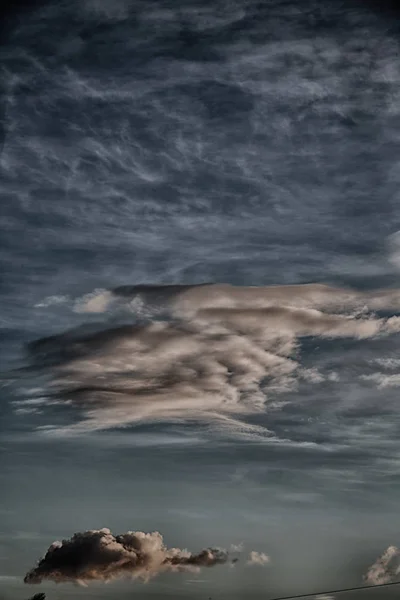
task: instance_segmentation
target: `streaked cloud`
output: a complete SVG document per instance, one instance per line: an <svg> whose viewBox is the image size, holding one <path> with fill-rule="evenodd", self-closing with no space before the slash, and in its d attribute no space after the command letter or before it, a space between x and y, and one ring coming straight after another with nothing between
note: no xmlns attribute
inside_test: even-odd
<svg viewBox="0 0 400 600"><path fill-rule="evenodd" d="M264 427L246 424L245 416L265 411L271 398L296 388L301 380L315 386L331 378L331 373L322 373L316 368L303 369L297 351L300 339L305 337L366 339L400 332L400 317L378 318L364 309L400 308L400 292L396 290L381 290L367 293L333 288L317 284L288 286L244 287L217 284L193 286L125 286L112 291L98 291L81 301L80 310L102 310L114 302L125 307L131 323L99 330L85 326L33 342L29 348L34 365L48 373L50 382L41 393L42 409L47 403L70 404L82 413L79 422L62 429L47 428L45 432L67 434L119 427L134 423L167 420L198 420L237 435L269 437L270 432ZM133 302L136 307L138 298L147 308L146 317L137 322L131 311ZM24 401L19 401L17 410L24 410Z"/></svg>

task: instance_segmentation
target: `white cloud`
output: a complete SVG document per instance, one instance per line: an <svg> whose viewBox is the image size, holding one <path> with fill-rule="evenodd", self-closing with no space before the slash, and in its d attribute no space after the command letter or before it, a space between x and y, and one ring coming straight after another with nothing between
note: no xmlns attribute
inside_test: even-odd
<svg viewBox="0 0 400 600"><path fill-rule="evenodd" d="M254 551L250 552L249 557L246 564L250 565L265 566L270 563L270 559L269 556L262 552L261 552Z"/></svg>

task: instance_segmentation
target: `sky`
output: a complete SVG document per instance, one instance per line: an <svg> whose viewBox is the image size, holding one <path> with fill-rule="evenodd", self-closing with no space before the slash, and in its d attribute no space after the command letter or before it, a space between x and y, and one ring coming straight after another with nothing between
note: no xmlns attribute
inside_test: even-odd
<svg viewBox="0 0 400 600"><path fill-rule="evenodd" d="M368 570L389 546L398 546L399 454L399 320L400 212L398 208L399 38L394 6L389 2L290 1L142 2L138 0L19 3L5 17L2 37L0 192L0 377L0 600L23 600L42 590L50 600L74 598L166 598L260 599L361 585ZM65 551L73 534L103 530L112 550L90 545L93 563L83 569L80 550ZM141 538L156 546L120 546L128 531L163 535ZM143 563L154 578L103 580L120 569L142 574ZM36 586L23 581L44 555L46 578ZM226 554L199 554L206 548L227 550L225 564L192 568ZM396 588L364 592L366 598L394 598ZM54 556L60 557L63 582L55 585ZM361 596L350 592L336 597L350 600ZM129 567L113 563L129 555ZM62 548L45 555L55 540ZM397 564L384 574L395 579ZM89 577L89 587L73 585Z"/></svg>

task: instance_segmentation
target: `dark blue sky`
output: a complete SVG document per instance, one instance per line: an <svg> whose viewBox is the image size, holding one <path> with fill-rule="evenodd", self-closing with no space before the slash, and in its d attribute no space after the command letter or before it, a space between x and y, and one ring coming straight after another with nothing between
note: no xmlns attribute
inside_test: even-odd
<svg viewBox="0 0 400 600"><path fill-rule="evenodd" d="M260 597L359 583L367 568L388 545L397 543L399 388L397 320L377 322L376 333L362 334L358 319L396 317L397 299L380 307L349 298L334 308L320 305L317 296L299 306L296 294L284 294L267 315L247 302L227 325L218 312L196 316L192 297L186 304L154 306L139 295L111 304L108 290L125 285L224 282L241 287L321 283L358 289L398 288L400 213L399 209L400 79L399 43L394 4L387 2L221 2L158 2L89 0L16 5L2 29L2 148L0 162L0 354L5 383L1 390L0 594L7 600L28 598L32 590L21 579L54 540L70 537L75 531L106 527L119 534L130 529L162 532L168 544L198 551L204 546L239 543L272 556L269 567L215 568L196 576L168 574L146 585L125 583L76 590L71 585L45 587L49 600L88 596L225 598ZM45 346L32 357L26 344L81 328ZM215 298L210 290L210 308L233 308L231 294ZM348 319L349 326L323 321L316 309ZM94 343L87 329L107 333ZM102 427L88 434L85 418ZM82 430L78 438L70 435L73 424ZM134 325L146 328L144 334L131 333Z"/></svg>

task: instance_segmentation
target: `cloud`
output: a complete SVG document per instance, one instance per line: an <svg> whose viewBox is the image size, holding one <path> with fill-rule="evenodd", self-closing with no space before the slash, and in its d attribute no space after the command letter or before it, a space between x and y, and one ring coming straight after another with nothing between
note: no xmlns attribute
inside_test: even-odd
<svg viewBox="0 0 400 600"><path fill-rule="evenodd" d="M109 2L108 0L85 0L81 3L81 7L85 12L85 16L90 16L112 21L118 21L128 19L131 2L128 0L113 0L113 2Z"/></svg>
<svg viewBox="0 0 400 600"><path fill-rule="evenodd" d="M373 382L377 385L378 389L381 389L391 387L396 387L400 386L400 374L397 373L393 375L389 375L385 373L380 372L376 372L371 374L365 375L361 375L359 378L365 381L369 381Z"/></svg>
<svg viewBox="0 0 400 600"><path fill-rule="evenodd" d="M177 548L167 548L160 533L127 532L121 535L114 536L108 528L73 534L71 539L53 543L35 568L29 571L23 581L29 584L37 584L48 579L57 583L68 582L85 585L92 581L100 581L107 582L117 578L126 577L146 581L163 572L170 571L198 572L201 568L206 568L231 562L228 551L217 548L207 548L196 554Z"/></svg>
<svg viewBox="0 0 400 600"><path fill-rule="evenodd" d="M85 296L76 303L76 307L79 312L103 312L116 304L128 304L139 299L147 305L162 306L178 313L186 312L193 313L203 309L216 308L267 308L273 306L290 306L296 308L312 308L322 310L363 310L367 308L372 311L381 310L398 310L400 306L400 289L381 289L370 291L360 291L342 288L337 288L317 283L310 284L261 286L235 286L228 284L174 285L128 285L108 290L101 289Z"/></svg>
<svg viewBox="0 0 400 600"><path fill-rule="evenodd" d="M81 412L80 421L56 433L84 432L124 426L132 423L166 420L197 420L235 435L268 436L269 432L264 427L247 425L245 416L265 411L268 401L280 393L295 389L299 380L307 379L309 384L317 385L328 378L316 371L302 369L296 349L302 337L367 339L400 331L400 320L397 316L386 319L358 312L368 299L373 307L400 305L400 293L394 290L363 293L311 284L302 286L238 287L225 285L175 286L126 286L110 292L101 291L87 299L86 304L97 310L104 307L111 298L122 302L131 310L133 301L136 312L138 295L146 309L139 315L141 322L99 330L90 329L86 326L34 342L29 347L33 364L42 370L47 370L50 382L41 395L43 403L68 403ZM322 309L336 310L332 314ZM18 410L25 405L19 401Z"/></svg>
<svg viewBox="0 0 400 600"><path fill-rule="evenodd" d="M239 553L243 551L243 543L238 543L240 544L231 544L229 548L229 551L232 553Z"/></svg>
<svg viewBox="0 0 400 600"><path fill-rule="evenodd" d="M364 578L366 582L372 585L379 585L392 582L400 573L400 550L395 546L389 546L385 551L369 568Z"/></svg>
<svg viewBox="0 0 400 600"><path fill-rule="evenodd" d="M270 560L269 556L262 552L252 551L249 555L247 562L248 565L253 565L264 566L268 564L269 564Z"/></svg>

